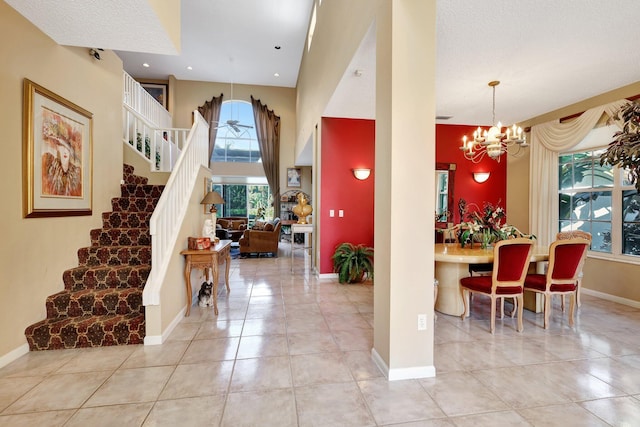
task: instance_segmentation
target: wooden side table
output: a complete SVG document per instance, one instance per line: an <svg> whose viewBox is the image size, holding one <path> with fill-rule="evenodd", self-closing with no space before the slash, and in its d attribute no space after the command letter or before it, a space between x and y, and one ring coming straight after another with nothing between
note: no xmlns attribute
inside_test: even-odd
<svg viewBox="0 0 640 427"><path fill-rule="evenodd" d="M217 299L217 294L219 274L219 264L226 263L225 283L226 283L227 292L230 292L229 281L229 276L231 256L230 254L231 240L220 240L218 244L212 245L209 249L201 250L184 250L179 252L186 257L185 269L184 273L185 277L187 306L185 317L189 316L192 300L191 272L193 268L204 269L208 281L208 269L211 268L213 277L213 295L214 313L218 316Z"/></svg>

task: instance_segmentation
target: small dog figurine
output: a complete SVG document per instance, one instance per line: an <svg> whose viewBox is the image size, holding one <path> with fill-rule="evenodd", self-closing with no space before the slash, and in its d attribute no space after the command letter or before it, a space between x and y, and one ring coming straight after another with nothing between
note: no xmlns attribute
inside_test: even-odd
<svg viewBox="0 0 640 427"><path fill-rule="evenodd" d="M200 307L213 306L213 302L212 283L203 282L199 291L198 296L198 303Z"/></svg>

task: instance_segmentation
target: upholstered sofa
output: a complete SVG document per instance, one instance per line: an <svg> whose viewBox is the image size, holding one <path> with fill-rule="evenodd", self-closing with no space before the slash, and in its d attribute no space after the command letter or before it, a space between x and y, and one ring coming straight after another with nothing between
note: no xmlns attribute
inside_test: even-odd
<svg viewBox="0 0 640 427"><path fill-rule="evenodd" d="M275 218L274 220L266 222L260 221L256 221L252 228L245 230L239 241L241 255L254 254L269 253L277 257L278 249L278 243L280 239L281 223L280 218Z"/></svg>
<svg viewBox="0 0 640 427"><path fill-rule="evenodd" d="M243 232L247 229L248 219L247 217L222 217L216 219L216 236L221 239L229 239L237 243L242 236Z"/></svg>

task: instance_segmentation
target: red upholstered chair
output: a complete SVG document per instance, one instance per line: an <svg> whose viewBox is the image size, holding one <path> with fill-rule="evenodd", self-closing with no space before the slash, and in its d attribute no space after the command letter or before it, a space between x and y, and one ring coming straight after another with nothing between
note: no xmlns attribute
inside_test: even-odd
<svg viewBox="0 0 640 427"><path fill-rule="evenodd" d="M527 272L533 244L532 240L524 238L517 238L497 242L494 247L494 256L492 276L481 276L465 277L460 280L461 291L464 304L464 312L461 317L463 321L469 312L469 304L466 297L468 293L483 293L491 298L491 313L490 332L494 333L495 325L496 299L510 297L517 300L517 319L519 332L523 331L523 283Z"/></svg>
<svg viewBox="0 0 640 427"><path fill-rule="evenodd" d="M525 279L524 289L543 294L545 298L544 305L544 328L548 329L551 296L555 294L571 296L569 312L569 325L573 327L574 315L579 276L590 244L589 240L578 238L564 240L556 240L550 245L549 254L549 264L546 274L529 274Z"/></svg>
<svg viewBox="0 0 640 427"><path fill-rule="evenodd" d="M558 240L562 240L576 238L582 238L587 240L591 243L592 239L592 235L587 232L579 230L572 231L562 232L557 233L556 238ZM577 306L580 307L581 305L581 284L583 275L582 271L580 271L577 282L576 299ZM564 312L565 305L564 294L562 297L562 309Z"/></svg>

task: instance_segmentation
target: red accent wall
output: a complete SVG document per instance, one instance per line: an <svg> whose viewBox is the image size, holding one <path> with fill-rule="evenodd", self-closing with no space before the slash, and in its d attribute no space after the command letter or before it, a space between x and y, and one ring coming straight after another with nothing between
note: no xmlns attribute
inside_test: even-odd
<svg viewBox="0 0 640 427"><path fill-rule="evenodd" d="M327 274L333 271L332 255L337 245L344 242L374 246L374 196L375 140L375 121L369 120L330 118L322 118L321 171L321 213L314 212L314 217L319 217L322 222L322 233L320 237L320 245L321 249L319 270L321 274ZM367 180L361 181L355 178L351 170L355 168L371 168L371 174ZM344 210L344 217L338 217L339 210ZM334 210L335 216L329 217L329 210Z"/></svg>
<svg viewBox="0 0 640 427"><path fill-rule="evenodd" d="M314 205L314 218L320 218L322 225L322 234L319 238L321 247L319 271L322 275L333 272L331 257L337 245L344 242L374 246L374 209L375 121L369 120L330 118L322 118L321 165L321 200L322 212L317 212ZM475 204L481 209L484 201L506 207L506 158L498 162L486 157L477 164L465 159L460 147L464 135L470 137L478 126L452 125L437 125L436 126L436 162L455 163L457 167L455 175L453 217L452 222L457 223L461 221L457 206L461 197L469 204ZM354 178L352 169L359 167L371 168L372 172L370 177L363 182ZM484 183L480 184L473 181L473 172L491 172L490 178ZM337 213L340 209L344 210L344 217L340 218ZM335 217L328 216L331 209L335 211Z"/></svg>
<svg viewBox="0 0 640 427"><path fill-rule="evenodd" d="M456 163L457 169L455 174L453 218L452 222L457 223L461 221L458 211L458 203L461 198L465 199L468 205L473 203L482 208L483 202L487 201L495 205L499 205L506 209L506 190L507 162L505 158L498 162L485 156L482 161L476 164L464 158L463 152L459 148L462 144L462 139L465 134L469 139L478 126L456 125L438 125L436 127L436 162ZM476 183L473 178L473 172L491 172L490 177L485 183Z"/></svg>

